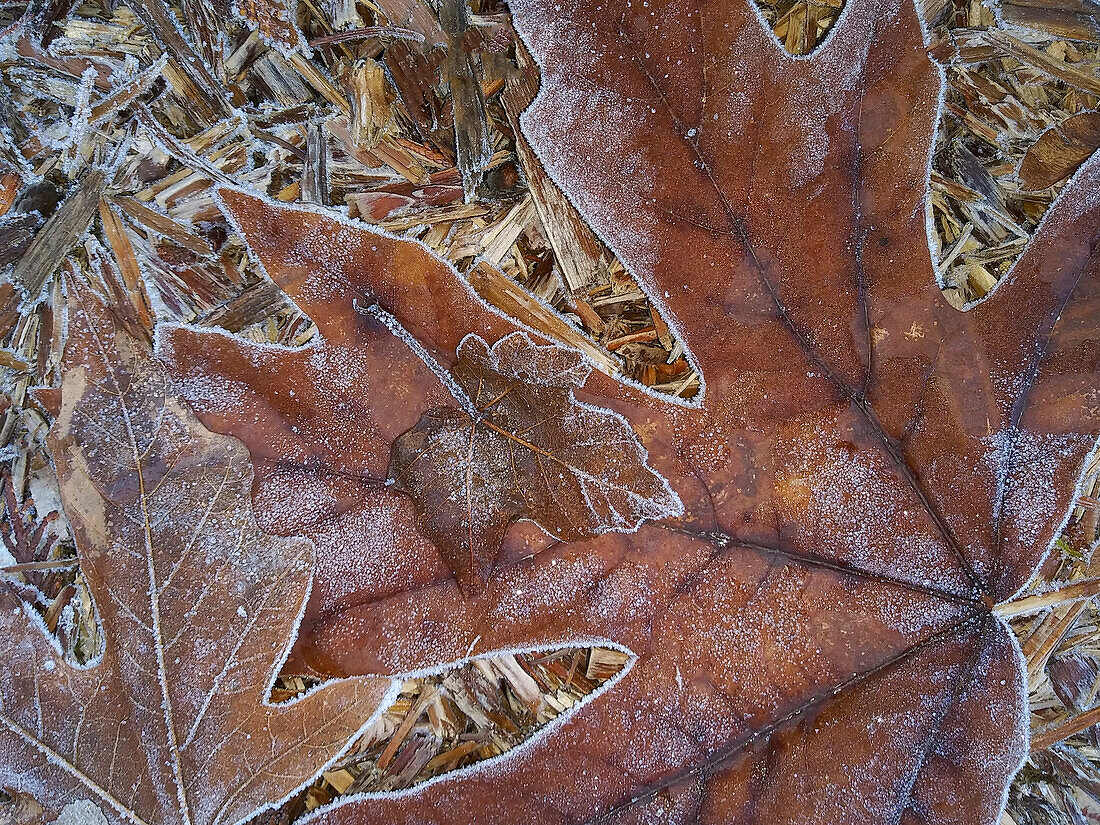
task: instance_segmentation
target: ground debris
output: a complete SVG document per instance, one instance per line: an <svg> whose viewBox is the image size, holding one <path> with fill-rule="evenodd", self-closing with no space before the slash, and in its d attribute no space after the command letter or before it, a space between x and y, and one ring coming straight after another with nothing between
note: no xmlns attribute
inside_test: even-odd
<svg viewBox="0 0 1100 825"><path fill-rule="evenodd" d="M845 0L755 0L762 17L772 29L777 39L788 52L795 55L806 55L812 53L824 40L836 22L845 4Z"/></svg>
<svg viewBox="0 0 1100 825"><path fill-rule="evenodd" d="M986 295L1016 262L1054 200L1083 162L1100 144L1100 121L1092 111L1100 102L1100 43L1095 5L1069 0L1041 3L1003 1L987 4L965 0L924 0L919 5L930 31L933 56L946 66L947 90L933 161L930 201L934 263L948 299L959 308ZM997 14L1010 26L998 25Z"/></svg>
<svg viewBox="0 0 1100 825"><path fill-rule="evenodd" d="M630 658L620 650L601 648L565 648L557 650L520 653L473 659L456 670L406 682L396 701L352 747L347 755L280 811L280 821L288 822L345 794L400 790L488 758L500 756L529 738L536 730L577 705L608 680L619 674ZM308 689L310 682L300 677L282 677L273 698L282 702Z"/></svg>
<svg viewBox="0 0 1100 825"><path fill-rule="evenodd" d="M583 350L603 371L625 375L666 394L691 398L701 385L675 336L642 291L547 176L518 129L517 116L537 92L538 76L516 40L503 4L446 4L443 17L425 0L299 3L296 21L258 16L277 3L235 3L243 18L217 15L211 3L89 2L48 4L0 56L0 269L0 445L6 457L6 519L30 517L29 491L42 504L57 486L42 445L50 410L30 392L54 384L63 342L61 272L72 267L103 287L132 324L150 330L157 319L219 327L255 341L300 346L315 334L311 323L264 275L217 207L215 185L241 182L285 201L345 206L351 216L424 243L456 266L481 296L534 329ZM933 163L930 205L937 271L950 300L959 307L984 296L1009 271L1067 180L1100 143L1100 23L1090 0L1002 0L994 11L976 0L919 0L934 55L947 65L948 92ZM617 649L568 648L472 661L457 671L408 682L398 699L341 761L277 814L287 820L349 792L399 789L506 752L620 672L627 658ZM1013 620L1029 663L1033 725L1039 736L1067 732L1067 738L1035 754L1014 785L1005 824L1056 822L1100 805L1100 742L1095 725L1074 729L1097 706L1100 620L1091 598ZM41 613L80 659L100 648L90 596L71 564L73 547L59 519L56 541L6 574L41 592ZM843 0L760 0L760 11L788 52L807 55L823 43L842 12ZM1096 506L1085 504L1036 587L1100 575L1088 556L1096 538ZM19 24L29 4L0 1L0 31ZM304 678L281 677L273 699L286 700L309 688Z"/></svg>

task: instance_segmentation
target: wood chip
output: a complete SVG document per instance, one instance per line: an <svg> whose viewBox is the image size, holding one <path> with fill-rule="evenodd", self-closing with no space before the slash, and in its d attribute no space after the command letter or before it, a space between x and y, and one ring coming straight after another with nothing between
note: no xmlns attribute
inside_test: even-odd
<svg viewBox="0 0 1100 825"><path fill-rule="evenodd" d="M101 196L106 186L106 178L101 170L92 170L81 179L63 203L38 232L15 266L12 277L28 298L34 298L40 293L45 282L57 269L71 248L87 228L97 210Z"/></svg>

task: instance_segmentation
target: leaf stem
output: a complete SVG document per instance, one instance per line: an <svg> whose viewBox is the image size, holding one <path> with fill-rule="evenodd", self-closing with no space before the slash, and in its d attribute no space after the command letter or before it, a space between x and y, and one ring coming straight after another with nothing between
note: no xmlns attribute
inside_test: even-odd
<svg viewBox="0 0 1100 825"><path fill-rule="evenodd" d="M74 558L72 559L64 559L18 564L2 567L0 567L0 572L11 573L19 573L31 571L46 570L75 567L79 564L78 560Z"/></svg>

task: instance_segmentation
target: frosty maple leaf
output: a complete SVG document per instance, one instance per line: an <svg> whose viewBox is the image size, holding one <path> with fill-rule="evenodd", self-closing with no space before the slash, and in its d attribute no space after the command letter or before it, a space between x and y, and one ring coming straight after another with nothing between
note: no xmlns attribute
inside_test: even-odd
<svg viewBox="0 0 1100 825"><path fill-rule="evenodd" d="M21 605L9 582L0 588L3 663L0 673L0 788L29 795L55 814L64 809L70 822L237 824L288 797L343 751L385 700L389 679L355 679L329 685L289 704L273 705L266 700L310 589L312 548L308 541L273 538L257 530L248 499L251 471L246 452L237 440L208 433L180 402L161 367L86 286L70 281L69 339L65 352L60 413L49 435L65 509L72 524L83 571L97 605L106 647L88 667L75 665L59 649L32 608Z"/></svg>
<svg viewBox="0 0 1100 825"><path fill-rule="evenodd" d="M785 54L748 2L691 4L660 0L521 0L513 4L516 25L543 69L543 89L522 124L553 177L667 313L706 381L701 399L691 408L660 401L594 373L577 396L623 413L686 507L678 522L583 541L554 542L510 528L494 579L473 599L433 568L429 553L397 526L389 550L376 550L377 524L345 593L304 630L299 657L317 670L342 675L424 667L458 658L467 650L612 638L639 656L623 681L545 739L482 773L432 784L414 794L348 805L327 815L336 823L565 823L616 822L993 823L1027 747L1025 680L1016 641L992 609L1025 584L1066 517L1082 467L1100 431L1100 345L1094 333L1100 299L1100 161L1090 160L1062 195L1012 274L985 302L962 314L945 303L928 251L924 199L941 82L910 0L852 0L826 41L808 61ZM437 270L420 267L421 287L392 283L396 269L368 259L356 282L365 294L383 294L396 321L449 354L467 330L493 344L511 330ZM312 263L295 258L294 267L346 271L362 250L330 232ZM349 314L327 336L350 338L359 323ZM329 314L321 297L305 311ZM215 377L196 368L196 384Z"/></svg>
<svg viewBox="0 0 1100 825"><path fill-rule="evenodd" d="M538 347L524 332L499 341L490 349L481 337L462 338L467 329L497 339L515 327L480 303L450 268L418 246L316 211L281 206L228 189L222 195L236 222L271 276L316 322L324 340L302 352L275 351L211 332L177 328L162 336L161 355L181 379L185 395L210 427L237 435L250 447L258 469L257 488L269 491L256 505L262 525L283 535L316 528L318 519L355 520L350 533L326 532L320 564L358 543L362 516L381 506L389 513L369 545L399 556L410 545L424 546L394 488L410 492L425 536L433 541L456 576L472 592L490 573L507 526L518 518L531 519L552 535L572 539L636 528L642 520L679 515L681 504L663 479L646 466L646 456L629 426L617 415L575 402L571 392L590 372L577 352L555 345ZM319 604L326 603L328 583L339 589L339 572L323 575ZM420 567L435 574L439 564L430 561Z"/></svg>
<svg viewBox="0 0 1100 825"><path fill-rule="evenodd" d="M420 525L458 575L469 576L463 584L473 588L488 578L508 524L522 516L544 526L557 540L573 541L611 530L634 530L646 516L653 519L679 514L679 502L664 480L645 465L637 439L625 420L605 410L575 402L571 390L583 384L591 369L580 353L557 346L536 346L525 333L516 332L490 346L475 334L460 342L453 370L459 393L465 395L463 407L428 410L415 427L394 441L391 471L398 488L413 495Z"/></svg>

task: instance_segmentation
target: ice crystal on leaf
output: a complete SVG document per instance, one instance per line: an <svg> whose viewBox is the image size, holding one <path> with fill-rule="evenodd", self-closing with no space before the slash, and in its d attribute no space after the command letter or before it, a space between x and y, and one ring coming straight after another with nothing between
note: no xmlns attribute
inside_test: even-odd
<svg viewBox="0 0 1100 825"><path fill-rule="evenodd" d="M945 302L930 261L924 199L942 81L910 0L854 0L810 59L795 59L776 43L749 2L696 4L659 0L515 0L515 24L543 69L543 88L521 123L551 175L664 311L706 382L695 406L677 406L593 372L572 397L620 413L685 508L682 515L629 532L562 541L511 526L483 589L464 593L418 528L413 503L386 484L392 445L455 438L478 414L447 400L447 381L480 400L463 375L463 337L487 361L517 328L481 304L454 271L421 249L336 216L226 192L226 206L271 276L317 322L324 340L303 353L263 350L219 336L178 329L163 340L162 353L188 388L204 422L239 436L258 457L257 511L264 525L291 521L319 541L322 591L297 646L295 663L329 675L370 674L433 666L482 650L609 638L639 656L627 677L544 740L491 768L409 794L348 804L327 815L347 823L740 822L994 822L1027 745L1023 670L1014 639L990 608L1024 586L1062 525L1100 426L1097 413L1100 208L1100 161L1086 162L1011 273L985 302L962 314ZM346 553L377 506L386 514L358 562ZM429 536L471 527L442 508ZM233 379L232 399L207 397L218 375ZM510 485L498 507L531 518ZM459 410L446 420L420 418L437 405ZM588 100L624 101L590 116ZM294 501L295 477L317 493ZM358 589L323 584L333 577L358 581Z"/></svg>
<svg viewBox="0 0 1100 825"><path fill-rule="evenodd" d="M0 755L4 790L29 795L66 822L233 825L286 798L342 752L385 699L389 679L352 679L330 685L292 703L277 706L267 701L275 673L292 639L310 587L312 550L310 542L269 537L256 528L249 499L251 465L239 441L207 432L180 400L170 380L141 340L129 334L87 285L71 280L69 328L58 417L50 433L50 444L85 577L98 607L105 643L100 656L85 669L66 659L32 608L22 604L10 586L1 587Z"/></svg>

